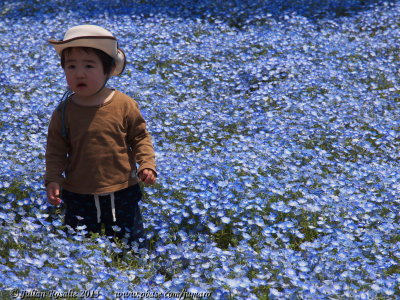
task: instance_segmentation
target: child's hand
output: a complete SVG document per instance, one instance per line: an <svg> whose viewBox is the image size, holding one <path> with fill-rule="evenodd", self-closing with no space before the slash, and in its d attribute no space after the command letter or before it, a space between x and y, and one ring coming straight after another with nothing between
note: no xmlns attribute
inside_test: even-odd
<svg viewBox="0 0 400 300"><path fill-rule="evenodd" d="M47 184L46 189L48 200L49 203L53 205L58 205L61 203L60 194L60 186L58 183L54 182L49 182L51 183Z"/></svg>
<svg viewBox="0 0 400 300"><path fill-rule="evenodd" d="M155 183L156 181L156 175L154 171L150 169L143 169L138 175L139 179L146 184L150 184L151 185Z"/></svg>

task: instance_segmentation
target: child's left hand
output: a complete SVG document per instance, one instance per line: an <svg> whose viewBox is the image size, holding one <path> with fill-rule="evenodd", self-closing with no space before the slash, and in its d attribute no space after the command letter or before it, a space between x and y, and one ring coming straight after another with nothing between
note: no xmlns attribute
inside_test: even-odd
<svg viewBox="0 0 400 300"><path fill-rule="evenodd" d="M150 184L151 185L155 183L156 181L156 176L155 172L151 169L143 169L138 175L139 179L146 184Z"/></svg>

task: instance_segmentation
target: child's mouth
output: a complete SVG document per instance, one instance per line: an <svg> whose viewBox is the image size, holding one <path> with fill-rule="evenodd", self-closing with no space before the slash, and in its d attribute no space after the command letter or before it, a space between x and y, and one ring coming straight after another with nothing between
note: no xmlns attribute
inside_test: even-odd
<svg viewBox="0 0 400 300"><path fill-rule="evenodd" d="M77 85L79 88L86 87L86 84L82 83L80 83Z"/></svg>

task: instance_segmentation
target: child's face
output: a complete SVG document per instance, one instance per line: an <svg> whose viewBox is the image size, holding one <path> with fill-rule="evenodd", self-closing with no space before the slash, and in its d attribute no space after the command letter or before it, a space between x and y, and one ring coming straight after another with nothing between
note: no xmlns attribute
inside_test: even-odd
<svg viewBox="0 0 400 300"><path fill-rule="evenodd" d="M75 94L81 98L90 97L100 90L106 82L107 76L104 72L102 63L99 57L93 52L87 52L78 48L73 48L66 56L64 70L68 85Z"/></svg>

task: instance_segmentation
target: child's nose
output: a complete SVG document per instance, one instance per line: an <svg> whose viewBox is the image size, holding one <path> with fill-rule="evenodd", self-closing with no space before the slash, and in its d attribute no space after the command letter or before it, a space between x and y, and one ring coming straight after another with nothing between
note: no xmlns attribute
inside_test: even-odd
<svg viewBox="0 0 400 300"><path fill-rule="evenodd" d="M78 78L85 77L86 74L84 69L82 68L78 68L76 74L76 75Z"/></svg>

